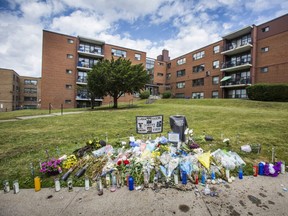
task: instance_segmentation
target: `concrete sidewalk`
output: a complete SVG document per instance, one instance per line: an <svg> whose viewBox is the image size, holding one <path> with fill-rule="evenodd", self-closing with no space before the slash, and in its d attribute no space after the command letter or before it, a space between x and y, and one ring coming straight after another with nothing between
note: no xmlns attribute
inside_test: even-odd
<svg viewBox="0 0 288 216"><path fill-rule="evenodd" d="M64 115L78 114L83 113L88 111L76 111L74 112L63 112L63 114L61 113L55 113L47 114L39 115L27 116L17 117L13 119L1 120L0 119L0 123L3 122L8 122L22 120L32 119L39 118L52 117Z"/></svg>
<svg viewBox="0 0 288 216"><path fill-rule="evenodd" d="M129 191L127 187L123 187L115 192L111 192L105 189L102 196L97 196L97 190L92 187L87 191L82 188L74 188L73 192L68 192L67 188L61 188L61 192L55 192L53 188L47 188L37 192L32 189L20 189L20 193L14 195L12 190L6 194L2 191L0 195L0 216L19 216L30 215L34 216L53 215L69 216L78 215L155 215L208 215L217 216L230 215L234 216L247 215L267 215L274 216L288 215L288 192L284 189L288 187L288 177L287 173L274 178L264 176L252 177L244 176L243 180L236 179L232 184L227 183L216 185L210 185L218 192L218 196L205 196L202 192L200 196L196 196L195 189L191 191L180 191L170 188L166 189L162 189L157 193L151 189L147 189L143 191ZM205 188L199 184L197 187L200 192Z"/></svg>

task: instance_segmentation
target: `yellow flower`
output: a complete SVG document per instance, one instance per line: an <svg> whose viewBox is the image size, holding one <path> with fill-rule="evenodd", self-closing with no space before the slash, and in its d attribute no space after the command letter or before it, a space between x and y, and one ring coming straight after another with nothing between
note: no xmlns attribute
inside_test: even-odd
<svg viewBox="0 0 288 216"><path fill-rule="evenodd" d="M63 163L63 168L68 169L70 168L77 163L77 159L75 155L71 154L73 155L69 155L65 161Z"/></svg>
<svg viewBox="0 0 288 216"><path fill-rule="evenodd" d="M160 152L156 151L154 151L151 153L152 157L152 158L156 158L156 157L160 156Z"/></svg>

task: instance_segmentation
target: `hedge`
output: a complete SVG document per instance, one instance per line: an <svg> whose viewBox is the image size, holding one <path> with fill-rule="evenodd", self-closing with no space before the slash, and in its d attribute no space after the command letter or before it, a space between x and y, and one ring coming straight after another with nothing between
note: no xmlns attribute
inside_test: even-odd
<svg viewBox="0 0 288 216"><path fill-rule="evenodd" d="M248 98L252 100L265 101L280 101L285 102L283 101L288 101L288 84L267 84L263 83L265 84L257 84L250 86L246 88L247 92Z"/></svg>
<svg viewBox="0 0 288 216"><path fill-rule="evenodd" d="M167 99L167 98L171 98L172 94L170 91L167 91L162 94L162 98Z"/></svg>
<svg viewBox="0 0 288 216"><path fill-rule="evenodd" d="M142 99L148 99L150 95L150 92L148 91L142 91L141 93L140 91L139 97Z"/></svg>

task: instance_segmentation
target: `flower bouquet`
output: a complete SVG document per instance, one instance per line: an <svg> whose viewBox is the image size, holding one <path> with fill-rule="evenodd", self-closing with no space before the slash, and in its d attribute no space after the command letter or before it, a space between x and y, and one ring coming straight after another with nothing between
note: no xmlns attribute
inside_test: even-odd
<svg viewBox="0 0 288 216"><path fill-rule="evenodd" d="M41 163L41 167L40 172L43 173L44 173L48 175L56 175L63 171L62 170L60 164L61 164L61 160L52 158L51 160Z"/></svg>

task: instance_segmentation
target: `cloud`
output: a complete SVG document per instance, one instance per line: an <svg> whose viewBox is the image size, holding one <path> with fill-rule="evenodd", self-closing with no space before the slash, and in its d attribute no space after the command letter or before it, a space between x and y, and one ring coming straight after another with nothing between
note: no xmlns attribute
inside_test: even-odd
<svg viewBox="0 0 288 216"><path fill-rule="evenodd" d="M111 27L110 23L106 21L103 17L91 12L77 10L69 15L70 16L62 16L54 18L50 26L50 29L54 31L59 31L59 32L73 35L77 35L94 36L94 37L98 35L103 31L110 29Z"/></svg>
<svg viewBox="0 0 288 216"><path fill-rule="evenodd" d="M1 55L0 59L0 63L1 67L13 69L22 75L28 75L39 76L40 72L41 64L42 31L38 31L42 28L36 23L30 23L25 20L20 18L14 14L5 12L0 14L0 27L5 26L5 28L0 28L0 37L1 41L0 52Z"/></svg>
<svg viewBox="0 0 288 216"><path fill-rule="evenodd" d="M147 56L156 58L164 48L168 49L172 58L179 56L217 41L223 36L246 25L260 24L288 12L288 2L281 0L242 0L155 0L151 1L135 0L49 0L42 1L28 0L5 0L9 7L0 9L0 66L13 69L22 75L40 76L42 51L42 30L45 29L76 36L80 35L103 40L107 43L148 52ZM150 38L139 39L133 31L137 30L139 35L144 24L148 32L151 26ZM167 39L161 39L161 34L172 35ZM124 23L131 26L127 29L118 26Z"/></svg>

